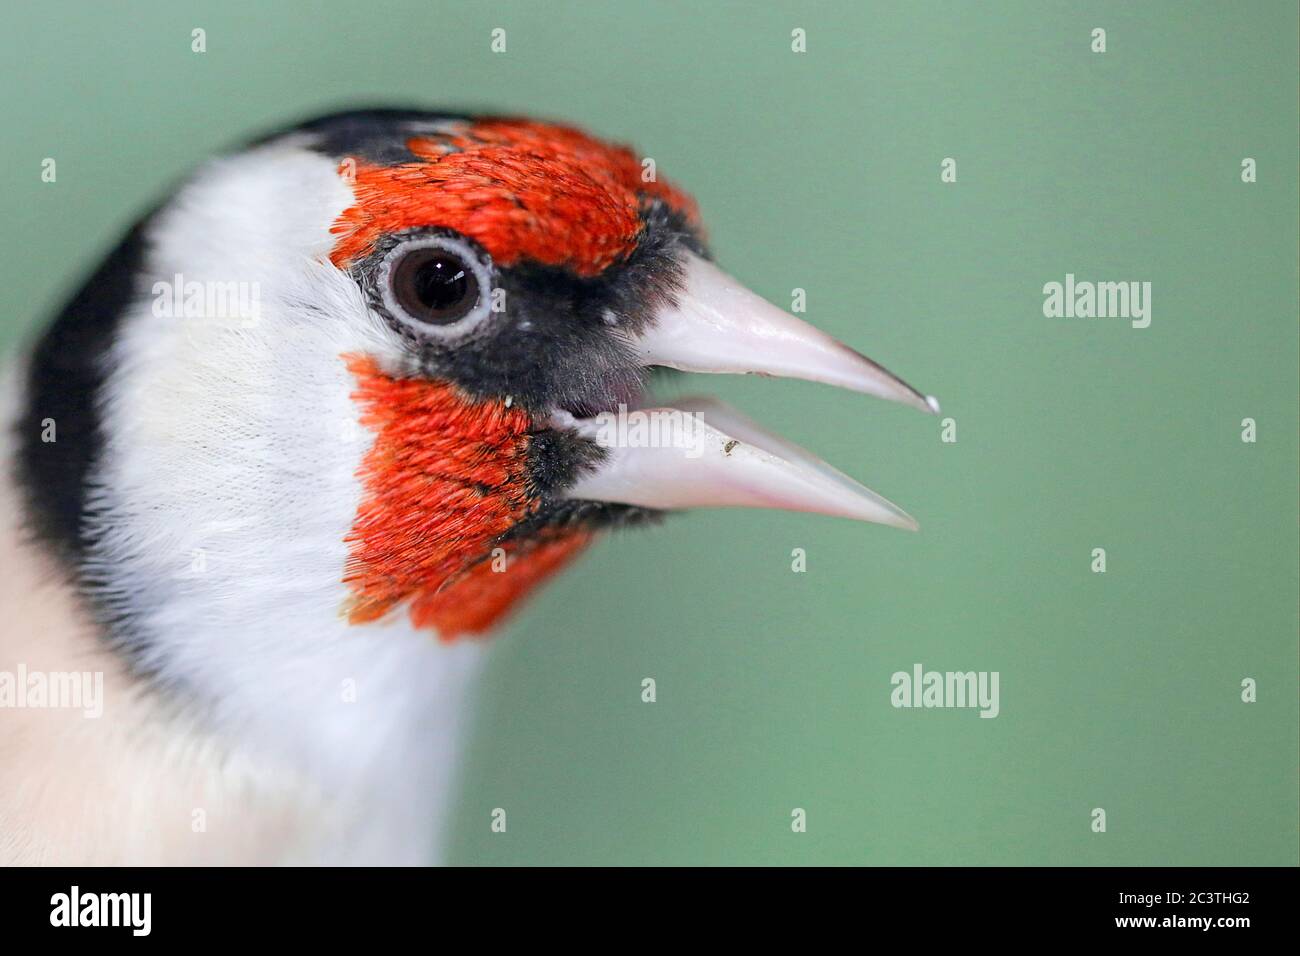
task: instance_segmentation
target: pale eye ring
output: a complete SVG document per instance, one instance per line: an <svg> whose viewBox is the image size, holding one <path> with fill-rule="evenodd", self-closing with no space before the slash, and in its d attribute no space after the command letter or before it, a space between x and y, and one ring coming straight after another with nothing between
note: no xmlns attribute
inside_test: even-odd
<svg viewBox="0 0 1300 956"><path fill-rule="evenodd" d="M383 303L392 316L421 335L447 338L459 336L477 326L490 313L491 269L483 256L460 239L446 236L426 236L399 244L387 254L380 265L378 283Z"/></svg>

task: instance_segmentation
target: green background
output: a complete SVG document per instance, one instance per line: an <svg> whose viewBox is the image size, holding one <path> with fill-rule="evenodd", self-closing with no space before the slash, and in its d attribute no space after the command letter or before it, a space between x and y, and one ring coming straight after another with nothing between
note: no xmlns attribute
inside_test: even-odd
<svg viewBox="0 0 1300 956"><path fill-rule="evenodd" d="M793 287L807 289L810 319L939 396L958 429L955 445L940 442L940 422L909 409L805 383L719 377L682 383L718 393L895 500L921 520L920 534L808 516L738 511L685 514L652 531L615 536L547 590L498 641L452 839L453 863L1297 864L1297 9L1294 2L1194 3L445 3L421 2L13 4L2 14L0 200L6 225L0 332L7 345L37 323L128 222L201 157L266 126L348 103L390 101L544 114L632 142L700 200L719 262L764 295L788 306ZM1002 715L989 721L970 710L894 710L889 676L918 662L938 670L999 670ZM1153 324L1142 331L1119 319L1045 319L1041 286L1070 272L1082 279L1152 281ZM488 832L492 807L508 809L508 833ZM508 53L489 52L489 30L507 28ZM43 157L58 159L57 185L39 182ZM1091 28L1107 29L1108 53L1089 52ZM207 29L208 53L190 53L191 28ZM958 160L958 182L939 183L942 158ZM1108 572L1090 573L1092 548L1107 548ZM1258 703L1240 702L1242 678L1258 680ZM657 680L658 703L640 702L641 678ZM791 833L791 808L807 809L808 832ZM1106 809L1108 833L1090 832L1091 808ZM1258 443L1240 441L1242 418L1258 420ZM1257 159L1258 183L1241 183L1240 161ZM807 54L790 52L792 28L807 30ZM807 573L790 572L794 547L807 549Z"/></svg>

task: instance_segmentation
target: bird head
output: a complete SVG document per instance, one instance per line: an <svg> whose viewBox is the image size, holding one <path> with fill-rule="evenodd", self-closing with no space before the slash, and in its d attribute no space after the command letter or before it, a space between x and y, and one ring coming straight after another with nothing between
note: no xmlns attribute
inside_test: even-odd
<svg viewBox="0 0 1300 956"><path fill-rule="evenodd" d="M819 512L914 529L912 519L888 501L718 402L702 400L657 409L646 384L651 369L793 377L817 381L935 411L936 404L872 361L751 293L712 262L694 200L650 170L634 152L569 127L520 119L367 110L321 118L208 163L135 230L68 307L33 355L23 465L38 530L68 556L114 619L152 631L213 614L235 629L266 616L270 601L307 623L327 618L364 629L400 618L447 639L485 631L605 529L693 507L756 506ZM47 417L59 423L58 442L40 442L32 428Z"/></svg>

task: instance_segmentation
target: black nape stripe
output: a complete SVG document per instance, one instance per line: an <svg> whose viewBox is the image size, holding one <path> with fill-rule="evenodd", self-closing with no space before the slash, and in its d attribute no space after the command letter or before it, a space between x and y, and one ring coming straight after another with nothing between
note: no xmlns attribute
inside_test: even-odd
<svg viewBox="0 0 1300 956"><path fill-rule="evenodd" d="M596 280L578 280L555 269L521 263L503 278L519 311L515 318L532 326L528 336L511 326L495 339L445 355L440 368L473 394L511 395L525 404L579 410L610 408L640 383L621 338L646 323L648 310L674 296L681 274L675 251L682 246L708 258L707 248L681 214L658 202L648 202L642 212L642 231L633 253ZM137 294L146 252L146 232L152 212L133 227L47 328L30 355L25 403L18 416L15 480L25 500L29 531L75 572L80 569L92 543L86 515L89 485L104 444L101 402L111 349L125 313ZM373 162L396 163L410 160L405 133L436 122L475 120L473 113L379 108L338 112L279 129L250 143L260 145L295 132L309 134L311 149L332 157L357 156ZM555 499L552 495L592 463L564 437L537 437L529 481L546 502L536 515L511 534L525 535L556 526L580 524L590 527L633 525L656 519L659 513L648 509ZM559 314L570 317L567 326L554 329L547 319ZM605 327L609 313L623 326L615 336ZM536 359L541 353L553 357L545 366ZM57 440L44 441L50 423Z"/></svg>
<svg viewBox="0 0 1300 956"><path fill-rule="evenodd" d="M144 257L144 230L150 216L135 225L73 297L40 338L29 358L26 399L17 421L16 481L26 500L29 530L58 556L75 568L87 550L86 506L88 478L104 444L99 402L107 370L107 356L125 311L134 296ZM55 441L45 441L51 427Z"/></svg>
<svg viewBox="0 0 1300 956"><path fill-rule="evenodd" d="M451 111L430 111L407 108L364 108L319 116L278 130L254 140L249 146L261 145L292 133L310 133L315 140L309 146L315 151L334 158L353 156L381 165L393 165L418 159L406 146L407 136L402 134L403 128L452 121L473 121L476 117L471 114Z"/></svg>

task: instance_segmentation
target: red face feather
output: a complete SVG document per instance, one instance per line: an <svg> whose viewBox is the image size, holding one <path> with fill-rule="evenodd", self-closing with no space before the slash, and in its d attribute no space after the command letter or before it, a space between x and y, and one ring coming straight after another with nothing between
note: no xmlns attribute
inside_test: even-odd
<svg viewBox="0 0 1300 956"><path fill-rule="evenodd" d="M580 530L552 531L537 539L508 541L505 571L494 570L490 552L514 526L538 508L526 474L531 416L502 402L475 401L447 382L386 376L367 356L344 356L359 385L354 396L362 407L362 422L377 435L359 471L365 495L348 538L350 556L344 578L355 596L346 612L352 623L372 622L407 601L413 624L436 628L444 640L488 629L525 596L588 545L591 534ZM504 268L526 260L592 277L631 253L639 237L643 203L662 200L694 224L694 201L665 182L642 182L642 165L631 149L599 142L576 129L524 120L487 120L408 140L412 159L394 166L348 161L356 202L335 221L332 261L342 269L370 252L380 237L418 227L446 227L475 240Z"/></svg>
<svg viewBox="0 0 1300 956"><path fill-rule="evenodd" d="M407 146L416 159L399 165L384 166L357 162L352 170L356 203L342 214L332 229L338 236L331 258L341 269L368 252L381 235L421 226L444 226L480 242L498 264L506 267L525 259L544 265L565 267L578 276L594 276L629 253L636 245L642 196L662 200L694 222L697 213L692 199L665 182L642 182L642 165L630 149L600 142L573 128L522 120L488 120L442 135L409 139Z"/></svg>
<svg viewBox="0 0 1300 956"><path fill-rule="evenodd" d="M349 536L350 555L344 579L355 595L345 613L353 624L375 621L409 599L413 624L436 628L444 640L489 629L516 602L583 548L589 536L580 532L506 544L505 571L493 570L489 554L499 538L536 509L536 499L529 493L526 461L530 415L502 403L473 401L449 384L414 378L402 379L386 376L369 356L344 356L358 384L354 397L362 406L361 422L377 436L359 471L365 494Z"/></svg>
<svg viewBox="0 0 1300 956"><path fill-rule="evenodd" d="M434 627L443 640L452 640L460 634L478 634L487 631L533 590L566 565L590 543L590 535L580 530L552 534L541 540L521 545L520 551L508 548L503 569L493 560L481 561L469 568L450 585L439 590L426 590L413 600L410 610L411 621L418 627Z"/></svg>

